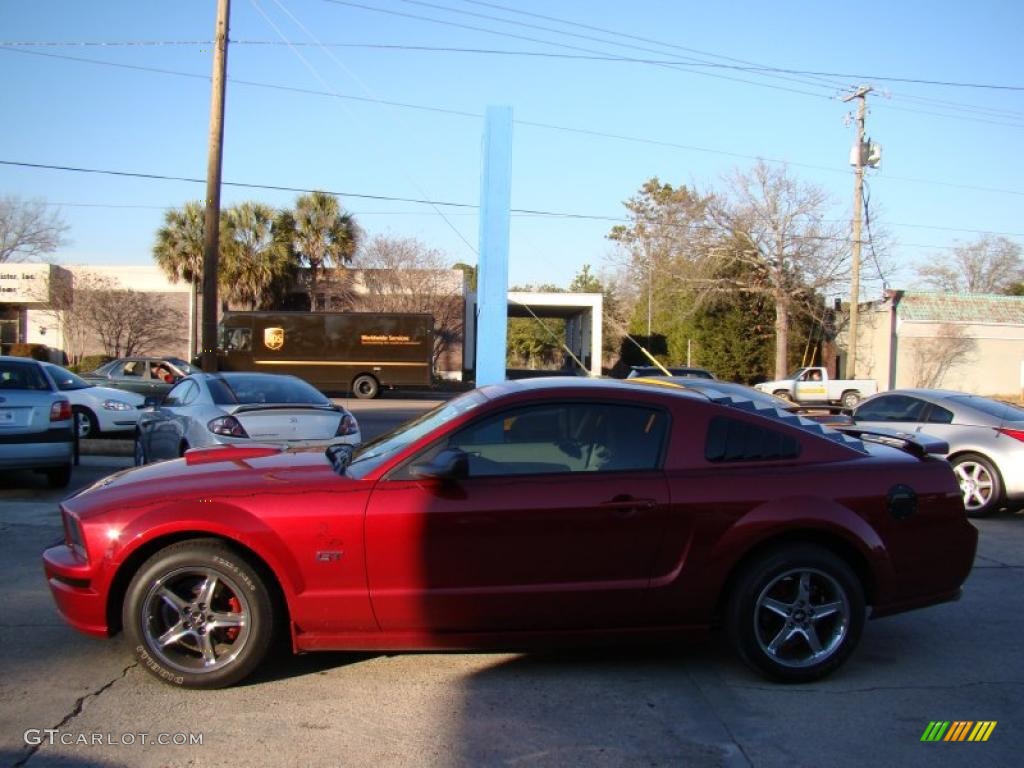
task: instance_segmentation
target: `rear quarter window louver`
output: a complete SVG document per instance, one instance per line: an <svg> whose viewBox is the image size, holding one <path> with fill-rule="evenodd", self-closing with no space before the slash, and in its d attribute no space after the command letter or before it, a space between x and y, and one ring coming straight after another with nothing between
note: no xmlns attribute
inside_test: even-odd
<svg viewBox="0 0 1024 768"><path fill-rule="evenodd" d="M784 433L742 420L725 417L714 417L709 424L705 449L705 458L710 462L763 461L791 459L798 457L801 450L800 442L795 438Z"/></svg>

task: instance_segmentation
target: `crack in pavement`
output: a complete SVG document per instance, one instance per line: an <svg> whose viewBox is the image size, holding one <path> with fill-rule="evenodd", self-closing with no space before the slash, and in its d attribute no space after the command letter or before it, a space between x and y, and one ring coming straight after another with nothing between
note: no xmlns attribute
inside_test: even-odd
<svg viewBox="0 0 1024 768"><path fill-rule="evenodd" d="M119 681L125 678L130 671L138 666L140 662L134 662L128 666L117 676L96 690L79 697L76 701L72 711L48 731L58 731L76 717L83 712L85 701L91 697L98 697ZM13 764L12 768L23 768L39 750L44 745L43 744L30 745L24 757Z"/></svg>

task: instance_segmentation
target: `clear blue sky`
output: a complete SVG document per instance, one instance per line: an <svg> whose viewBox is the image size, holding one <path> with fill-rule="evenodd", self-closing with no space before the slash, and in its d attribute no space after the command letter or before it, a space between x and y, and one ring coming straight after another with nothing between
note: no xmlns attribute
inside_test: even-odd
<svg viewBox="0 0 1024 768"><path fill-rule="evenodd" d="M911 282L912 266L981 231L1008 233L1023 244L1024 59L1020 50L1024 5L1014 0L975 2L734 2L467 0L233 0L223 180L336 191L368 233L418 238L457 261L475 262L476 210L443 207L447 222L430 206L361 198L355 195L429 199L475 205L479 199L481 116L488 104L509 105L514 109L513 208L615 218L623 215L622 203L651 175L675 184L720 185L722 175L759 157L789 162L796 177L826 187L835 197L835 219L849 219L853 181L847 161L854 131L842 121L850 107L835 98L843 87L866 81L880 90L870 98L869 135L885 148L882 169L870 173L871 204L897 239L898 286ZM211 60L216 0L0 0L0 71L5 85L0 160L199 178L205 177ZM62 263L145 264L164 209L204 196L204 185L0 165L0 192L60 203L73 243L56 255ZM585 262L600 269L611 249L605 237L613 221L518 215L512 221L510 282L566 284ZM295 193L224 187L223 205L253 198L279 207L292 203ZM664 64L693 61L840 74L826 77ZM969 88L881 80L903 78L1018 87L1014 89ZM530 123L629 137L638 141L572 132ZM121 45L156 41L191 45ZM125 66L191 74L186 77Z"/></svg>

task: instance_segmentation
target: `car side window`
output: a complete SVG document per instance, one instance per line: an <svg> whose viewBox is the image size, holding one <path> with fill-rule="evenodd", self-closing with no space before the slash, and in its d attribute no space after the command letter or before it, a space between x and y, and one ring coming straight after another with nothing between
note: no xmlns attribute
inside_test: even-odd
<svg viewBox="0 0 1024 768"><path fill-rule="evenodd" d="M171 389L163 400L162 405L166 407L174 407L188 405L195 401L198 396L198 387L193 380L184 380Z"/></svg>
<svg viewBox="0 0 1024 768"><path fill-rule="evenodd" d="M125 370L126 362L119 362L111 367L107 372L107 375L113 378L117 378L125 376Z"/></svg>
<svg viewBox="0 0 1024 768"><path fill-rule="evenodd" d="M469 477L480 477L569 473L655 470L660 466L669 418L667 413L652 408L602 403L565 403L524 407L486 417L460 430L411 462L424 462L444 448L460 449L468 455ZM406 476L407 470L393 477Z"/></svg>
<svg viewBox="0 0 1024 768"><path fill-rule="evenodd" d="M143 361L126 361L120 373L114 375L121 375L127 377L131 377L142 378L146 376L147 372L147 364Z"/></svg>
<svg viewBox="0 0 1024 768"><path fill-rule="evenodd" d="M927 413L926 419L927 423L940 424L951 424L954 416L953 412L933 403Z"/></svg>
<svg viewBox="0 0 1024 768"><path fill-rule="evenodd" d="M927 403L919 399L904 395L892 395L878 398L865 404L856 410L855 415L856 420L862 421L918 422L922 420Z"/></svg>

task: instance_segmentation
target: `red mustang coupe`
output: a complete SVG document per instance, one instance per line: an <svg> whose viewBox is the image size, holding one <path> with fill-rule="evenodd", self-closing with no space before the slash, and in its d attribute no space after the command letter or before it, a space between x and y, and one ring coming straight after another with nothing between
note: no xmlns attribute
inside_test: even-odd
<svg viewBox="0 0 1024 768"><path fill-rule="evenodd" d="M277 632L287 632L295 652L325 649L524 648L595 639L660 637L722 625L742 658L763 674L782 681L811 681L837 668L854 651L868 612L880 616L956 599L972 566L978 535L966 518L959 486L948 463L929 454L944 447L890 437L851 436L736 397L629 383L569 378L498 384L471 391L357 450L344 444L312 453L258 445L194 449L180 460L132 469L106 479L62 502L65 542L44 552L45 572L61 614L76 628L102 637L124 629L142 664L160 679L182 686L210 689L238 682L262 662Z"/></svg>

